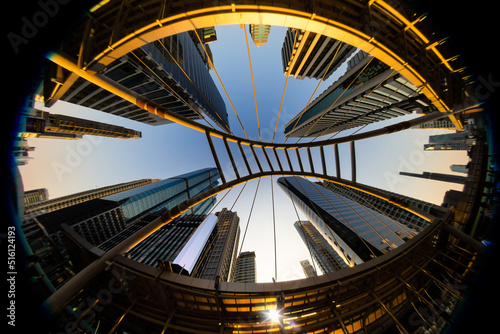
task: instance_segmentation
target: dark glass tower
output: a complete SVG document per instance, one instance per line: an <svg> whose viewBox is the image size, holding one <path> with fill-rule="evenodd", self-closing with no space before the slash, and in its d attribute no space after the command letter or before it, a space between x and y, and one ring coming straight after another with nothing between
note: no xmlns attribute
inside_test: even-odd
<svg viewBox="0 0 500 334"><path fill-rule="evenodd" d="M335 193L319 185L300 177L283 177L277 180L279 185L305 215L308 219L343 260L350 266L362 263L387 252L401 245L416 233L409 230L404 226L381 214L365 207L356 202Z"/></svg>
<svg viewBox="0 0 500 334"><path fill-rule="evenodd" d="M383 213L392 219L413 229L419 231L428 226L429 222L418 216L398 206L380 198L362 191L339 184L325 181L320 185L338 194L353 200L362 205L370 209ZM447 209L435 204L399 194L376 188L370 187L375 190L391 195L437 217L445 216Z"/></svg>
<svg viewBox="0 0 500 334"><path fill-rule="evenodd" d="M197 120L207 116L220 127L229 132L229 125L225 104L209 72L211 51L207 43L203 45L207 51L207 55L194 32L184 32L140 47L113 62L103 70L102 74L172 112L191 119ZM119 97L80 78L76 78L73 83L66 83L52 95L53 88L50 84L43 88L47 91L45 98L46 106L50 106L58 99L152 125L167 124L171 122L146 111L131 103L124 100ZM200 38L204 41L205 35L201 34ZM45 80L46 85L51 80Z"/></svg>

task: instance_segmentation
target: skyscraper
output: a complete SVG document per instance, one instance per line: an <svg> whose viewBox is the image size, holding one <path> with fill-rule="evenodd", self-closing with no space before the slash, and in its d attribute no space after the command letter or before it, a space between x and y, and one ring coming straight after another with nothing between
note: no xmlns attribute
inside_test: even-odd
<svg viewBox="0 0 500 334"><path fill-rule="evenodd" d="M466 150L470 149L474 142L473 138L469 138L468 131L460 132L456 131L458 132L447 134L442 134L429 136L429 143L424 145L424 151L445 150Z"/></svg>
<svg viewBox="0 0 500 334"><path fill-rule="evenodd" d="M398 174L402 175L420 178L427 179L435 180L445 182L449 182L454 183L463 184L467 181L467 177L463 176L448 174L429 172L424 172L421 174L405 172L401 172Z"/></svg>
<svg viewBox="0 0 500 334"><path fill-rule="evenodd" d="M190 31L174 35L140 47L109 64L103 71L104 76L115 81L174 113L195 120L207 116L220 127L229 132L228 118L225 104L209 72L211 52L207 44L202 46L198 39L212 41L214 34ZM151 125L158 125L172 123L167 120L148 112L93 84L83 79L71 76L59 88L51 84L52 73L48 70L44 88L45 92L44 97L45 105L50 107L57 99L80 105Z"/></svg>
<svg viewBox="0 0 500 334"><path fill-rule="evenodd" d="M456 128L452 121L448 118L444 118L442 119L441 119L430 121L411 128L420 129L456 129Z"/></svg>
<svg viewBox="0 0 500 334"><path fill-rule="evenodd" d="M450 170L456 172L467 174L468 172L468 166L466 165L457 164L453 164L450 166Z"/></svg>
<svg viewBox="0 0 500 334"><path fill-rule="evenodd" d="M26 191L24 193L24 202L26 208L26 205L34 204L48 200L48 192L46 188L39 188L41 189L37 189Z"/></svg>
<svg viewBox="0 0 500 334"><path fill-rule="evenodd" d="M259 47L265 44L268 40L269 34L271 29L271 25L258 25L252 24L250 25L249 26L249 31L251 35L253 41L256 46Z"/></svg>
<svg viewBox="0 0 500 334"><path fill-rule="evenodd" d="M286 33L281 52L282 58L283 72L298 79L311 78L326 80L336 69L342 65L355 50L353 46L325 36L308 31L293 28L289 28Z"/></svg>
<svg viewBox="0 0 500 334"><path fill-rule="evenodd" d="M163 226L147 238L133 248L127 253L127 257L139 262L155 267L159 267L161 262L168 263L174 261L181 250L199 227L207 218L206 214L186 214ZM130 235L140 227L144 226L150 221L158 217L150 216L151 218L142 219L129 231L124 231L126 236ZM98 247L106 251L112 248L117 243L115 239L120 241L125 238L121 236L110 240ZM202 249L204 245L200 245Z"/></svg>
<svg viewBox="0 0 500 334"><path fill-rule="evenodd" d="M316 277L317 275L316 271L309 261L308 259L300 261L300 263L304 272L305 276L308 278L312 277Z"/></svg>
<svg viewBox="0 0 500 334"><path fill-rule="evenodd" d="M325 181L319 185L321 185L338 194L353 200L362 205L370 209L380 212L394 220L411 228L419 232L430 224L427 221L420 217L402 208L383 199L356 189L339 184ZM385 190L367 186L368 187L395 197L437 217L442 217L447 211L446 209L435 204Z"/></svg>
<svg viewBox="0 0 500 334"><path fill-rule="evenodd" d="M322 234L310 221L296 221L294 226L304 242L313 259L319 266L323 274L332 273L348 266L342 258L341 258Z"/></svg>
<svg viewBox="0 0 500 334"><path fill-rule="evenodd" d="M129 251L127 257L139 262L155 267L163 266L173 271L200 278L214 280L218 276L221 281L229 281L234 275L239 237L239 218L237 214L226 209L214 214L207 214L216 200L208 199L209 205L200 207L195 214L185 214L160 228ZM106 251L159 216L153 214L141 219L133 225L115 237L98 246L102 250Z"/></svg>
<svg viewBox="0 0 500 334"><path fill-rule="evenodd" d="M239 218L236 212L233 212L225 208L216 214L217 220L214 231L215 235L211 245L207 245L208 249L205 257L199 265L199 267L192 275L199 278L214 280L218 277L220 281L232 281L235 274L240 231L239 224Z"/></svg>
<svg viewBox="0 0 500 334"><path fill-rule="evenodd" d="M303 178L295 177L283 177L278 180L278 184L299 208L345 262L351 266L367 261L401 245L407 240L413 236L414 232L409 231L406 227L379 213L369 209L355 202Z"/></svg>
<svg viewBox="0 0 500 334"><path fill-rule="evenodd" d="M120 207L126 220L131 221L146 213L158 212L169 209L206 190L210 189L218 184L219 174L216 168L205 168L160 181L155 183L104 197L103 200L117 203Z"/></svg>
<svg viewBox="0 0 500 334"><path fill-rule="evenodd" d="M241 252L239 256L238 256L235 274L234 277L233 282L246 283L253 283L257 282L256 269L256 257L255 252L251 251Z"/></svg>
<svg viewBox="0 0 500 334"><path fill-rule="evenodd" d="M349 60L347 72L330 86L289 122L285 126L284 133L286 137L317 137L373 123L403 115L410 114L414 111L420 112L430 108L430 103L425 96L419 93L419 89L384 63L362 51L361 51Z"/></svg>
<svg viewBox="0 0 500 334"><path fill-rule="evenodd" d="M40 138L69 139L81 139L83 135L88 135L109 137L127 139L133 138L134 139L141 138L141 132L119 126L63 115L51 114L49 112L33 109L32 115L26 115L19 134L21 137Z"/></svg>
<svg viewBox="0 0 500 334"><path fill-rule="evenodd" d="M138 187L160 181L161 180L145 179L122 183L110 186L102 187L56 198L52 199L48 199L48 197L42 201L28 203L25 207L25 215L29 215L33 213L40 212L47 213L90 200L107 196L115 193L120 192Z"/></svg>
<svg viewBox="0 0 500 334"><path fill-rule="evenodd" d="M35 147L29 146L26 138L14 137L11 143L11 149L10 151L17 165L20 166L26 165L33 157L29 157L29 152L35 151Z"/></svg>

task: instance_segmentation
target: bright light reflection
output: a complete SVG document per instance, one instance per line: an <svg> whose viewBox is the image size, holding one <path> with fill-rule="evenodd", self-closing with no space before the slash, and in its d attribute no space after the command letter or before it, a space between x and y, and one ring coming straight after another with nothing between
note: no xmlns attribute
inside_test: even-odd
<svg viewBox="0 0 500 334"><path fill-rule="evenodd" d="M268 311L268 318L272 323L276 323L279 322L281 316L280 312L276 309L273 309Z"/></svg>

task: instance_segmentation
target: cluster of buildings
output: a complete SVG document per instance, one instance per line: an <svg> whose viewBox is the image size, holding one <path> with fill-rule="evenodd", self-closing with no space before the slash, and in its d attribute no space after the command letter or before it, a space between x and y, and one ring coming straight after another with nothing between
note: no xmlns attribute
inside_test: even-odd
<svg viewBox="0 0 500 334"><path fill-rule="evenodd" d="M22 229L33 254L44 273L43 279L48 280L55 290L85 266L75 244L75 240L84 243L101 252L106 252L175 206L198 194L213 188L218 184L219 174L216 168L207 168L166 179L144 179L110 186L53 199L49 199L45 188L25 192L25 213ZM223 208L220 212L212 213L217 198L213 197L197 205L157 231L129 250L126 257L153 267L168 267L175 272L205 279L234 282L255 282L256 278L255 252L243 252L239 254L239 240L240 236L239 219L237 213Z"/></svg>
<svg viewBox="0 0 500 334"><path fill-rule="evenodd" d="M284 126L284 135L288 138L315 138L333 134L350 129L360 129L369 124L413 113L424 114L434 111L432 104L422 93L405 78L382 62L372 56L349 45L311 32L288 28L282 47L282 62L284 74L299 79L325 80L343 64L347 64L345 73L307 105ZM306 216L309 221L297 221L294 225L309 251L313 260L313 265L305 259L301 264L307 277L317 275L316 263L324 274L366 261L400 245L425 227L428 223L421 218L379 198L345 186L328 182L316 183L297 177L279 179L279 184ZM429 143L424 145L424 151L462 150L470 152L474 145L474 119L476 115L460 115L456 124L447 118L421 124L418 129L461 129L452 133L429 136ZM450 205L456 205L461 192L450 190L446 195L442 206L437 205L375 188L436 216L442 216ZM403 175L466 184L468 176L426 172L419 174L399 172ZM468 174L468 165L453 165L451 171Z"/></svg>
<svg viewBox="0 0 500 334"><path fill-rule="evenodd" d="M307 219L296 221L294 226L308 250L314 263L305 260L300 262L307 277L316 276L320 272L324 274L332 273L341 269L355 266L381 255L400 246L410 239L427 226L428 222L414 214L396 205L364 192L345 186L326 181L320 182L313 182L303 177L283 177L278 180L278 184L290 198L296 208L300 209ZM438 217L444 215L447 210L440 206L420 200L370 187L375 191L385 193Z"/></svg>

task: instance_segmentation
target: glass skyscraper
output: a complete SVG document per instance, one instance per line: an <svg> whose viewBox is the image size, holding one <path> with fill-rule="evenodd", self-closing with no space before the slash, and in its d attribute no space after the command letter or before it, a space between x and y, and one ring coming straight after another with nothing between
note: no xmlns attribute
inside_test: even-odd
<svg viewBox="0 0 500 334"><path fill-rule="evenodd" d="M418 92L418 88L414 86L384 63L362 51L360 51L348 61L348 68L345 74L336 81L309 104L289 122L285 126L284 133L286 137L318 137L408 114L414 111L419 112L430 109L430 103L427 98Z"/></svg>
<svg viewBox="0 0 500 334"><path fill-rule="evenodd" d="M145 213L151 213L169 210L173 207L206 190L210 189L218 184L219 174L216 168L207 168L187 173L176 177L167 179L148 185L104 197L103 200L119 203L124 216L127 221L137 218Z"/></svg>
<svg viewBox="0 0 500 334"><path fill-rule="evenodd" d="M338 194L353 200L362 205L370 209L380 212L394 220L409 227L419 232L429 225L429 222L418 216L398 206L378 197L353 188L332 182L325 181L320 185ZM368 186L364 186L397 198L406 202L416 207L437 217L445 216L447 209L435 204L407 196Z"/></svg>
<svg viewBox="0 0 500 334"><path fill-rule="evenodd" d="M384 215L367 208L354 201L350 200L306 179L297 177L283 177L278 180L278 184L300 209L314 226L323 236L346 263L351 266L367 261L401 245L407 240L413 236L413 232Z"/></svg>
<svg viewBox="0 0 500 334"><path fill-rule="evenodd" d="M344 261L320 232L316 228L310 221L298 221L294 223L294 225L309 251L313 259L319 266L323 274L333 273L333 272L347 267L347 265Z"/></svg>
<svg viewBox="0 0 500 334"><path fill-rule="evenodd" d="M208 44L201 45L194 31L174 35L140 47L114 61L105 68L102 74L112 80L172 112L193 120L198 120L205 116L209 118L225 131L229 131L228 117L224 101L219 91L209 72L212 60L211 52ZM129 102L81 78L76 78L74 82L68 83L57 88L54 94L45 96L45 105L49 108L56 100L62 100L151 125L160 125L172 122L148 112ZM206 42L202 32L198 32L202 41ZM51 87L43 87L47 92L52 91Z"/></svg>

